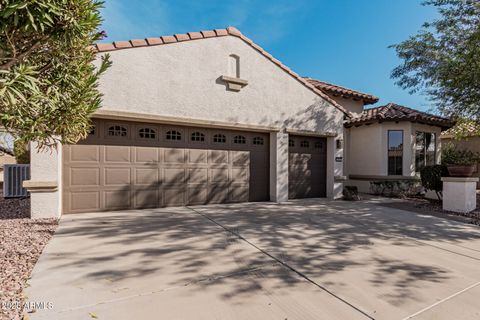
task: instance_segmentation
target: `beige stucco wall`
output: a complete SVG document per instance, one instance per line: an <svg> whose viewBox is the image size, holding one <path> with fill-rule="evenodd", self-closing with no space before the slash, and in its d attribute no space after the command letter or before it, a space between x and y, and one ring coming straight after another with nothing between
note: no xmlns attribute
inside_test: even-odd
<svg viewBox="0 0 480 320"><path fill-rule="evenodd" d="M346 154L348 167L347 170L347 174L352 175L378 175L382 173L384 167L383 158L380 150L382 143L382 127L375 124L373 125L348 128L348 140L346 143L348 150Z"/></svg>
<svg viewBox="0 0 480 320"><path fill-rule="evenodd" d="M100 80L100 89L104 95L102 109L130 111L167 116L269 126L279 126L305 130L343 132L341 125L343 114L250 46L237 37L228 36L156 46L110 51L113 65ZM249 82L240 92L227 91L225 84L218 78L229 73L228 61L231 53L240 57L240 77Z"/></svg>
<svg viewBox="0 0 480 320"><path fill-rule="evenodd" d="M31 218L59 218L62 213L62 148L58 142L56 148L46 149L39 149L33 141L30 145L30 163L31 177L29 182L33 184L37 184L41 185L46 183L51 184L56 184L55 190L43 189L29 190L31 198Z"/></svg>
<svg viewBox="0 0 480 320"><path fill-rule="evenodd" d="M364 105L363 101L354 100L352 99L348 99L341 97L330 95L329 96L346 109L354 115L358 115L362 113L364 109Z"/></svg>
<svg viewBox="0 0 480 320"><path fill-rule="evenodd" d="M431 132L436 133L436 163L440 163L441 147L440 137L441 129L438 127L403 121L401 122L386 122L349 128L346 133L347 140L347 160L346 171L349 176L366 176L361 179L349 179L347 184L357 186L361 192L369 192L369 181L384 177L388 178L388 130L403 130L404 134L403 165L403 177L412 177L416 176L415 167L415 137L416 131ZM390 176L393 178L402 178L397 176Z"/></svg>

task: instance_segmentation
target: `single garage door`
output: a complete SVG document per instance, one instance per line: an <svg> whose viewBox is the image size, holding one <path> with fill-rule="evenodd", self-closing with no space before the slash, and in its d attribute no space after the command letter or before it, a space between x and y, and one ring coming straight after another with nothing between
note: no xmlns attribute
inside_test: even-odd
<svg viewBox="0 0 480 320"><path fill-rule="evenodd" d="M256 201L269 201L269 135L265 133L247 132L155 124L101 120L94 120L95 126L88 138L75 145L64 145L63 186L64 213L71 213L126 209L192 205L216 203Z"/></svg>
<svg viewBox="0 0 480 320"><path fill-rule="evenodd" d="M326 197L326 138L299 136L290 136L289 141L289 199L321 197Z"/></svg>

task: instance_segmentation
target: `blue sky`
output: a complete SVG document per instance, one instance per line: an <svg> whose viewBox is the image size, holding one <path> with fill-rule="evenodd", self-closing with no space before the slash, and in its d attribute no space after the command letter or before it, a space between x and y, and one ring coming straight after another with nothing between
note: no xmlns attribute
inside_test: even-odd
<svg viewBox="0 0 480 320"><path fill-rule="evenodd" d="M394 84L394 80L390 79L390 71L400 63L395 54L388 46L399 42L414 34L424 22L437 16L435 9L421 5L421 0L294 0L290 1L282 0L228 0L216 1L206 0L192 1L178 0L174 1L146 0L137 1L127 0L106 0L103 13L104 22L102 27L109 35L103 42L151 37L234 26L300 75L307 76L376 95L381 98L377 105L394 102L426 111L431 108L427 99L420 94L411 95Z"/></svg>

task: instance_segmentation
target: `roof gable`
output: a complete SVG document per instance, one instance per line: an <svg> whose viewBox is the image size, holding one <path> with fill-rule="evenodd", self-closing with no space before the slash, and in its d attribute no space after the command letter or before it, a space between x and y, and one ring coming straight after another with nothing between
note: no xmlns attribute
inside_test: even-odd
<svg viewBox="0 0 480 320"><path fill-rule="evenodd" d="M184 34L176 34L172 36L163 36L156 38L137 39L125 41L116 41L112 43L98 43L90 47L97 52L106 52L125 49L140 47L163 45L180 42L204 39L216 37L231 36L238 37L284 71L294 78L303 85L342 112L349 117L353 116L343 107L321 90L320 90L308 81L296 73L276 59L270 54L247 37L242 34L239 30L233 27L229 27L225 29L219 29L196 32L191 32Z"/></svg>

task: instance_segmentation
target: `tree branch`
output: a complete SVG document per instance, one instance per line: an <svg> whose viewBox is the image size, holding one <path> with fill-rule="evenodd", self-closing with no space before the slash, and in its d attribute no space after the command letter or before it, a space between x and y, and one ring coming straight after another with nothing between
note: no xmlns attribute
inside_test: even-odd
<svg viewBox="0 0 480 320"><path fill-rule="evenodd" d="M28 49L4 64L0 66L0 70L8 70L13 66L18 63L22 61L29 55L34 51L40 47L45 38L43 38L39 40Z"/></svg>

